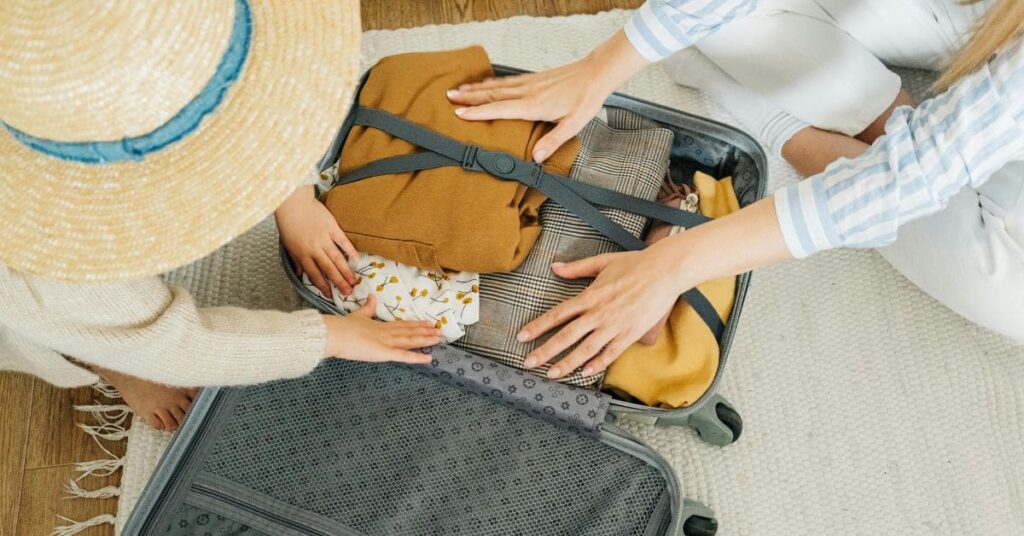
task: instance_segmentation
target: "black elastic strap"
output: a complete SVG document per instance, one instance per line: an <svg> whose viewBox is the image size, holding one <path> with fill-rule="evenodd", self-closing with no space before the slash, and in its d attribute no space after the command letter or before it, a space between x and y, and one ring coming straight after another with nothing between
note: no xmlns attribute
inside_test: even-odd
<svg viewBox="0 0 1024 536"><path fill-rule="evenodd" d="M437 168L442 167L459 165L461 164L441 154L430 152L419 152L410 154L389 157L371 162L354 170L346 175L337 179L334 186L349 184L371 177Z"/></svg>
<svg viewBox="0 0 1024 536"><path fill-rule="evenodd" d="M354 124L376 128L431 151L391 157L369 163L340 178L338 184L346 184L372 176L417 171L453 165L464 165L468 145L427 129L417 124L377 109L360 107L356 111ZM544 176L561 183L580 197L592 204L619 209L635 214L688 228L710 221L708 217L699 214L673 208L598 186L545 173ZM439 156L449 157L447 161Z"/></svg>
<svg viewBox="0 0 1024 536"><path fill-rule="evenodd" d="M641 199L604 188L546 173L540 164L525 161L504 153L486 150L466 144L384 111L360 106L355 111L354 124L374 128L423 148L428 151L386 158L369 163L338 179L335 185L349 184L374 176L458 165L468 170L485 172L497 178L517 181L538 190L626 250L639 250L647 247L645 243L611 220L593 205L598 205L621 210L685 227L691 227L707 222L710 218ZM700 291L694 288L682 293L685 299L709 327L720 343L725 327L716 310Z"/></svg>
<svg viewBox="0 0 1024 536"><path fill-rule="evenodd" d="M456 140L384 111L377 109L360 106L356 111L354 124L378 129L418 146L443 155L457 161L461 160L468 145Z"/></svg>
<svg viewBox="0 0 1024 536"><path fill-rule="evenodd" d="M643 216L686 228L690 228L708 222L710 218L697 213L670 207L660 203L650 201L598 186L575 180L563 180L564 184L580 196L590 202L605 207L619 209L631 213Z"/></svg>
<svg viewBox="0 0 1024 536"><path fill-rule="evenodd" d="M576 180L567 180L545 173L545 179L559 183L590 204L617 209L687 228L706 223L710 219L700 214L674 208ZM383 175L405 173L450 166L459 166L463 164L438 153L428 152L420 152L381 159L369 163L336 180L335 186L349 184L366 178Z"/></svg>
<svg viewBox="0 0 1024 536"><path fill-rule="evenodd" d="M546 174L541 176L536 188L560 205L602 234L628 250L639 250L646 247L646 243L630 233L624 228L611 220L594 206L580 197L567 187L562 181L552 180L552 176Z"/></svg>
<svg viewBox="0 0 1024 536"><path fill-rule="evenodd" d="M568 180L544 173L542 166L506 155L499 154L496 158L505 158L512 167L507 173L493 168L495 162L487 162L483 156L498 154L468 145L381 110L359 107L356 112L354 124L372 127L449 158L460 162L463 167L486 171L499 178L516 180L537 189L625 249L636 250L645 247L644 242L631 234L564 185ZM385 159L389 163L407 163L416 167L428 161L423 152ZM368 166L363 166L351 174L365 178L371 175L363 171ZM347 176L341 179L347 183L351 182ZM429 163L437 163L436 159Z"/></svg>

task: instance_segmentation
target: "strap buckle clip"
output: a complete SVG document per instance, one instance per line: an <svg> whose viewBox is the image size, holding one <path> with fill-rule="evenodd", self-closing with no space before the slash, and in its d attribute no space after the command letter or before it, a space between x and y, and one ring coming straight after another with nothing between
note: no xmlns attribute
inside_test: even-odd
<svg viewBox="0 0 1024 536"><path fill-rule="evenodd" d="M466 145L462 156L461 167L467 170L480 171L483 169L479 164L477 160L477 155L480 149L479 146L473 145Z"/></svg>
<svg viewBox="0 0 1024 536"><path fill-rule="evenodd" d="M524 178L521 182L532 188L537 189L545 173L543 164L538 162L532 163L528 179Z"/></svg>
<svg viewBox="0 0 1024 536"><path fill-rule="evenodd" d="M543 164L524 161L502 152L486 150L474 145L467 145L463 153L461 163L462 169L485 172L493 177L503 180L510 180L518 182L535 189L540 182L544 173Z"/></svg>

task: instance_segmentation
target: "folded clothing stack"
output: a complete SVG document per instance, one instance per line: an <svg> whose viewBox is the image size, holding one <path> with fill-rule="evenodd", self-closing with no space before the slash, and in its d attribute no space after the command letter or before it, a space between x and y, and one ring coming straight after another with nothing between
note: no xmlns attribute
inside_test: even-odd
<svg viewBox="0 0 1024 536"><path fill-rule="evenodd" d="M515 335L522 326L557 304L579 294L591 280L564 280L554 275L550 268L551 262L568 262L609 252L621 251L620 247L558 204L548 201L539 210L540 235L524 262L511 272L481 274L480 321L466 329L466 335L453 345L517 368L522 368L527 354L547 338L528 343L517 342ZM660 128L617 129L596 118L580 134L580 149L568 178L611 189L650 201L655 200L668 169L673 132ZM647 218L616 209L600 209L611 219L637 237L641 236L648 222ZM601 380L602 374L583 377L578 369L562 380L573 385L593 385Z"/></svg>
<svg viewBox="0 0 1024 536"><path fill-rule="evenodd" d="M444 338L462 349L522 369L527 355L553 334L528 343L517 342L516 335L523 325L584 290L591 280L562 280L550 270L553 262L568 262L620 250L631 238L641 238L648 226L647 217L616 209L599 208L620 230L595 222L613 241L559 203L585 214L597 207L577 207L577 201L541 186L537 169L526 164L533 145L549 125L524 121L465 122L457 118L444 94L449 88L494 74L486 55L478 46L454 51L406 54L385 58L373 68L365 82L336 169L337 182L323 200L357 248L368 253L356 269L365 277L351 298L336 294L326 298L342 309L355 310L372 293L380 299L376 314L384 320L430 318L444 331ZM605 389L652 406L677 407L690 404L707 389L717 373L718 342L705 321L714 314L679 300L660 331L652 330L643 342L628 349L607 373L585 377L577 369L561 380L570 384ZM675 134L631 112L610 107L545 163L547 172L647 201L655 201L663 186L683 198L668 173ZM718 180L698 172L693 180L704 216L719 217L738 208L729 179ZM735 289L735 278L703 284L699 290L720 319L727 321ZM647 240L678 231L661 226ZM575 348L569 348L551 362L557 362ZM686 199L674 199L675 204L685 209ZM533 372L545 375L550 363ZM560 201L545 203L548 193ZM506 168L496 166L504 158Z"/></svg>

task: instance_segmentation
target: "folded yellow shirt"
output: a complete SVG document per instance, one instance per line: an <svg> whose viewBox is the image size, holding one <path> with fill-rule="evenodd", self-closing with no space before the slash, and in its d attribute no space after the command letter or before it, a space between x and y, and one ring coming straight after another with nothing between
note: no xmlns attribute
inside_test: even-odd
<svg viewBox="0 0 1024 536"><path fill-rule="evenodd" d="M671 408L684 407L691 404L707 391L715 377L719 361L719 346L712 332L685 300L680 299L674 307L656 343L652 345L634 344L608 368L603 385L605 389L639 401L650 406ZM740 209L730 178L717 180L698 171L693 179L698 194L700 213L713 218L720 217ZM737 277L728 277L707 282L696 287L705 295L724 321L728 322L735 298Z"/></svg>

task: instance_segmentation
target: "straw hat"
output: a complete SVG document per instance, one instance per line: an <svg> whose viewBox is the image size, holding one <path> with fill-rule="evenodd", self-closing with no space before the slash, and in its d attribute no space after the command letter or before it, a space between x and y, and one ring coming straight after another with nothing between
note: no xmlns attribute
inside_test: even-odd
<svg viewBox="0 0 1024 536"><path fill-rule="evenodd" d="M0 127L0 195L0 263L23 272L74 281L92 281L153 275L182 265L209 253L265 218L304 180L337 133L358 82L360 22L358 0L168 0L164 1L4 0L0 3Z"/></svg>

